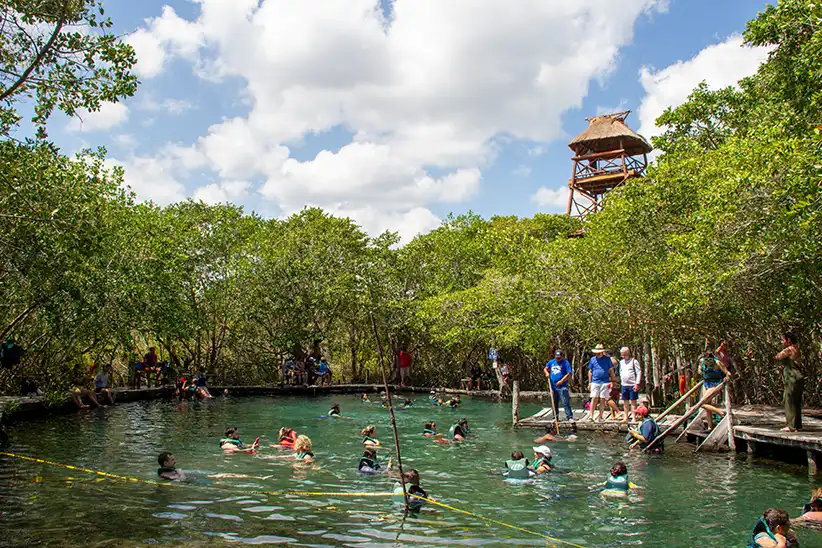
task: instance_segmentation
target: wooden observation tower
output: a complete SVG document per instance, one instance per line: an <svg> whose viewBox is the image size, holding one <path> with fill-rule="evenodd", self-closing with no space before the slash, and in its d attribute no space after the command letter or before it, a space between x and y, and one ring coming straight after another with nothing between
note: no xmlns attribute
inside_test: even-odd
<svg viewBox="0 0 822 548"><path fill-rule="evenodd" d="M605 194L632 178L644 176L647 164L647 155L652 149L651 145L641 136L630 129L624 122L631 110L588 118L589 126L584 132L569 142L569 146L574 153L573 160L574 164L572 177L569 184L568 214L583 219L589 214L601 210Z"/></svg>

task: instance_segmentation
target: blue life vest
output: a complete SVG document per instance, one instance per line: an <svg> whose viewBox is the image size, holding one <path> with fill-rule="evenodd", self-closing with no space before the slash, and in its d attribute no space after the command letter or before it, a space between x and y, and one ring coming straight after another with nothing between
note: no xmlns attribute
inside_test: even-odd
<svg viewBox="0 0 822 548"><path fill-rule="evenodd" d="M549 471L551 469L551 465L549 460L545 459L544 457L540 457L534 462L533 467L534 472L538 472L540 467L544 466L548 467Z"/></svg>
<svg viewBox="0 0 822 548"><path fill-rule="evenodd" d="M609 490L614 490L628 492L629 488L629 482L627 474L626 475L616 476L609 476L607 480L605 488Z"/></svg>
<svg viewBox="0 0 822 548"><path fill-rule="evenodd" d="M430 430L432 429L425 428L423 432L424 436L426 434L432 435L432 436L437 434L438 433L434 430Z"/></svg>
<svg viewBox="0 0 822 548"><path fill-rule="evenodd" d="M240 447L244 444L239 440L230 438L224 438L220 440L219 445L221 446L225 444L232 444L238 447Z"/></svg>

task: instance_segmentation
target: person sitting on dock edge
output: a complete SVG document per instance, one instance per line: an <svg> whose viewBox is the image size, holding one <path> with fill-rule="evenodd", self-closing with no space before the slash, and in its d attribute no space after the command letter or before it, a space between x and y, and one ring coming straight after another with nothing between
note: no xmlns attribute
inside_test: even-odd
<svg viewBox="0 0 822 548"><path fill-rule="evenodd" d="M556 349L554 353L554 358L547 363L544 369L545 376L549 379L552 391L554 416L558 418L559 403L561 400L567 420L573 423L574 419L573 411L571 405L569 382L573 373L572 367L569 361L564 358L564 352L560 349Z"/></svg>

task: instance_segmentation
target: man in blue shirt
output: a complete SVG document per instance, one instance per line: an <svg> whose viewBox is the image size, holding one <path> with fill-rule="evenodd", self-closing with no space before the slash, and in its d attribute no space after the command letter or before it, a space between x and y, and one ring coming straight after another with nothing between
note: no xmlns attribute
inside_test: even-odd
<svg viewBox="0 0 822 548"><path fill-rule="evenodd" d="M590 389L591 404L590 411L592 420L597 421L603 421L603 415L606 404L611 395L612 383L615 379L615 368L617 364L616 360L607 355L602 344L598 344L592 351L594 355L588 364ZM594 414L599 406L599 416L595 419Z"/></svg>
<svg viewBox="0 0 822 548"><path fill-rule="evenodd" d="M559 400L561 399L567 420L574 422L573 412L571 407L570 398L569 382L572 375L572 368L570 362L564 358L563 350L557 349L555 352L555 358L547 363L544 370L546 376L551 384L553 395L553 408L555 416L558 418L558 410Z"/></svg>

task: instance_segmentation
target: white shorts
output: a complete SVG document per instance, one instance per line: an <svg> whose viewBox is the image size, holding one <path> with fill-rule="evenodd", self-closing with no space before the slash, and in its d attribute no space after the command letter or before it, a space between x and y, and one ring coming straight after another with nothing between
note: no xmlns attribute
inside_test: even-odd
<svg viewBox="0 0 822 548"><path fill-rule="evenodd" d="M590 388L590 395L591 399L596 398L606 399L610 398L611 388L611 383L604 383L600 384L596 383L591 383Z"/></svg>

